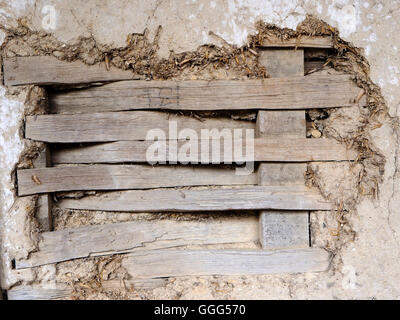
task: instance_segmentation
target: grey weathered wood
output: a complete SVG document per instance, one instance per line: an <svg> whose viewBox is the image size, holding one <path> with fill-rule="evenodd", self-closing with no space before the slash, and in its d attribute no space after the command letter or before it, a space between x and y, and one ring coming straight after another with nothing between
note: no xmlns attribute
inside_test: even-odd
<svg viewBox="0 0 400 320"><path fill-rule="evenodd" d="M177 130L177 134L183 129L190 129L195 131L200 138L202 129L215 129L220 130L225 129L230 130L232 134L233 129L254 129L255 126L253 122L240 120L235 120L224 118L208 118L202 121L193 117L183 116L177 116L162 112L136 111L126 112L113 112L89 114L59 115L48 115L30 116L26 117L25 133L25 137L30 139L48 142L72 143L77 142L95 142L125 140L145 140L149 131L155 129L160 129L164 131L166 138L174 139L178 138L169 136L169 127L172 122L176 122Z"/></svg>
<svg viewBox="0 0 400 320"><path fill-rule="evenodd" d="M66 299L72 295L73 290L64 286L57 287L53 288L40 287L36 286L17 286L8 291L8 300L53 300Z"/></svg>
<svg viewBox="0 0 400 320"><path fill-rule="evenodd" d="M247 143L254 143L254 158L251 158L251 153L247 154L249 157L248 161L268 161L291 162L316 161L330 161L353 160L357 157L357 153L352 149L347 150L345 146L331 139L319 139L317 140L304 138L300 139L281 137L277 136L271 139L262 139L248 140ZM146 151L154 142L146 141L117 141L119 142L103 143L92 145L82 145L67 146L52 150L52 160L54 164L103 163L139 162L147 162ZM198 147L197 153L192 154L199 164L201 159L205 163L210 163L214 156L215 156L211 150L201 150L201 141L197 141ZM235 153L229 152L227 155L222 148L224 141L220 141L221 148L219 158L215 158L221 163L227 163L229 160L233 162L238 159L231 157ZM177 141L176 146L167 144L166 162L170 160L168 150L181 150L182 145L188 142ZM177 160L180 162L185 160L185 156L178 152ZM246 156L246 152L243 147L243 156ZM203 160L209 158L209 162ZM208 145L212 146L211 140ZM282 124L283 129L286 124Z"/></svg>
<svg viewBox="0 0 400 320"><path fill-rule="evenodd" d="M309 246L309 215L307 211L294 212L286 211L264 211L260 213L259 225L260 243L264 249L296 248L304 248ZM277 137L293 139L306 137L306 132L305 113L303 110L293 111L259 111L257 119L256 133L258 137L273 138ZM268 50L262 51L261 59L260 63L266 67L271 77L304 76L304 52L301 48L297 50L283 49L281 50ZM290 185L304 185L305 181L304 176L306 169L306 164L286 163L261 163L259 169L259 185L277 185L281 186Z"/></svg>
<svg viewBox="0 0 400 320"><path fill-rule="evenodd" d="M161 166L153 167L145 165L83 165L79 166L69 166L35 169L17 169L18 187L19 196L30 194L74 190L105 190L140 189L164 187L208 185L232 185L255 184L256 179L254 174L244 175L237 175L235 170L223 170L219 168L195 167L169 167ZM293 139L282 142L259 139L254 139L254 154L249 154L242 159L250 162L255 161L286 161L293 162L316 161L331 161L354 160L358 154L354 149L346 150L345 146L327 139ZM108 153L96 161L104 161L105 157L110 157L110 162L115 162L115 155ZM132 161L136 161L137 156L133 156ZM213 160L211 154L209 161ZM218 163L222 163L223 157ZM222 151L220 157L224 156ZM121 157L119 161L125 159Z"/></svg>
<svg viewBox="0 0 400 320"><path fill-rule="evenodd" d="M92 166L54 167L50 168L17 170L18 186L18 195L20 196L38 193L79 190L113 190L136 189L148 189L162 187L202 186L215 185L251 185L255 184L256 178L255 174L250 174L246 176L237 176L235 170L218 168L179 166L160 166L154 167L146 165L98 165ZM36 183L40 180L40 184Z"/></svg>
<svg viewBox="0 0 400 320"><path fill-rule="evenodd" d="M56 93L49 98L54 113L86 113L142 109L197 110L201 111L222 110L271 109L296 109L342 107L352 106L360 90L351 79L349 75L317 75L313 77L305 78L301 77L277 78L271 78L260 80L226 80L204 81L123 81L90 88Z"/></svg>
<svg viewBox="0 0 400 320"><path fill-rule="evenodd" d="M332 37L328 36L310 36L302 35L295 38L285 39L275 35L271 34L263 40L260 46L265 47L291 47L314 48L333 48L333 42Z"/></svg>
<svg viewBox="0 0 400 320"><path fill-rule="evenodd" d="M276 251L254 250L198 250L194 251L184 250L159 250L134 254L130 255L122 261L122 264L132 276L141 278L177 277L186 276L221 275L246 275L265 274L284 273L317 272L325 271L329 268L330 258L328 252L322 249L316 248Z"/></svg>
<svg viewBox="0 0 400 320"><path fill-rule="evenodd" d="M307 163L261 163L257 172L258 176L258 185L275 186L305 186L305 177L304 177L307 167Z"/></svg>
<svg viewBox="0 0 400 320"><path fill-rule="evenodd" d="M305 110L295 110L287 111L289 110L276 111L268 110L258 111L255 133L257 137L262 137L268 139L297 139L306 137L306 127Z"/></svg>
<svg viewBox="0 0 400 320"><path fill-rule="evenodd" d="M318 193L305 187L280 187L252 186L254 187L228 188L186 189L164 189L142 190L134 190L106 193L100 196L90 196L79 199L62 199L57 203L60 208L111 211L146 212L190 212L213 211L248 210L261 210L265 209L288 210L331 210L333 206Z"/></svg>
<svg viewBox="0 0 400 320"><path fill-rule="evenodd" d="M275 249L298 248L305 248L309 247L309 219L307 211L264 211L260 214L259 221L259 225L260 241L263 249Z"/></svg>
<svg viewBox="0 0 400 320"><path fill-rule="evenodd" d="M96 82L102 82L122 80L129 80L134 78L132 72L119 69L111 66L109 71L104 64L89 66L79 61L69 62L65 61L61 61L51 56L31 56L27 57L20 57L4 58L4 77L5 85L21 85L34 84L38 85L59 84L74 84Z"/></svg>
<svg viewBox="0 0 400 320"><path fill-rule="evenodd" d="M36 204L36 209L35 216L38 222L41 231L51 231L53 227L52 210L52 198L50 194L43 194L38 197ZM41 152L37 158L33 162L35 168L43 168L51 166L51 158L49 148L46 146L43 152Z"/></svg>
<svg viewBox="0 0 400 320"><path fill-rule="evenodd" d="M259 63L265 67L269 76L273 78L299 76L304 76L304 49L291 50L285 49L280 50L277 49L273 50L263 50L259 51Z"/></svg>
<svg viewBox="0 0 400 320"><path fill-rule="evenodd" d="M41 238L38 245L38 251L32 252L27 260L16 261L16 269L33 267L80 258L114 254L183 246L196 245L255 242L258 238L258 227L256 217L244 217L230 220L201 222L195 221L172 221L168 220L154 221L138 221L80 227L72 229L67 229L50 232L41 233Z"/></svg>
<svg viewBox="0 0 400 320"><path fill-rule="evenodd" d="M29 285L23 285L14 287L8 291L8 300L48 300L69 299L73 296L74 292L72 288L62 284L56 284L54 285L45 287L37 285L33 286ZM168 281L168 279L153 279L148 279L112 280L102 281L101 284L102 288L109 290L124 290L126 289L131 290L140 289L149 290L164 286Z"/></svg>

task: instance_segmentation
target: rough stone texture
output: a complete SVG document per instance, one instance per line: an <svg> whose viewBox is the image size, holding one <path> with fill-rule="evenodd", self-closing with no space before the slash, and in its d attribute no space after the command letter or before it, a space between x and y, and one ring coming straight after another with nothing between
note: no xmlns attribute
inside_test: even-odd
<svg viewBox="0 0 400 320"><path fill-rule="evenodd" d="M393 123L400 114L400 93L398 89L400 72L399 50L400 38L392 36L400 33L400 5L397 1L355 0L291 0L279 2L274 0L216 1L195 0L181 1L166 0L142 1L97 1L13 0L1 0L0 5L0 25L16 26L17 17L32 16L31 27L42 31L43 5L54 4L57 20L55 30L50 30L60 41L73 42L80 36L93 36L99 43L123 46L129 33L142 33L147 28L151 38L160 24L163 28L158 54L165 58L171 50L178 52L195 49L199 44L228 42L239 45L244 43L248 34L254 32L254 24L258 19L284 27L296 28L297 24L302 21L307 13L313 14L338 28L342 37L365 49L365 53L371 65L371 79L382 88ZM386 124L371 132L371 138L386 158L384 182L379 186L379 196L377 200L363 200L349 219L356 235L353 242L347 243L340 250L337 264L328 273L287 276L224 277L219 279L212 277L177 279L151 292L147 297L154 298L239 298L243 299L266 298L379 298L400 298L400 213L399 135L392 126ZM9 97L4 89L0 87L0 142L1 225L4 267L2 285L7 288L22 279L27 283L38 277L44 282L51 283L57 270L53 267L38 270L10 271L11 265L10 257L24 254L32 248L31 232L20 231L29 220L29 197L15 204L10 173L24 147L19 132L27 89L20 89ZM313 241L314 245L335 246L335 237L328 231L335 222L330 220L329 216L316 213L310 218L315 230ZM4 38L4 33L0 32L0 44ZM219 37L210 35L210 30Z"/></svg>

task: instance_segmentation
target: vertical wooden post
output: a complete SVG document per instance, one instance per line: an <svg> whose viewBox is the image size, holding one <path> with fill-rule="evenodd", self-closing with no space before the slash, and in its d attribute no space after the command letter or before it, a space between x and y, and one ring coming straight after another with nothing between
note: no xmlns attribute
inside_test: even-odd
<svg viewBox="0 0 400 320"><path fill-rule="evenodd" d="M44 194L39 196L36 205L37 206L35 215L40 227L42 232L46 231L50 231L53 229L52 208L52 199L51 194ZM46 145L46 147L33 162L35 168L40 168L47 167L51 166L51 161L49 149Z"/></svg>
<svg viewBox="0 0 400 320"><path fill-rule="evenodd" d="M277 211L269 210L261 212L259 223L260 243L264 249L295 248L309 247L309 213L306 211ZM305 110L297 111L259 111L257 116L256 135L258 137L278 138L305 137L306 135ZM303 49L268 49L260 52L260 63L265 66L271 77L304 76L304 53ZM306 169L306 164L300 163L261 163L258 171L259 185L304 185L304 176Z"/></svg>

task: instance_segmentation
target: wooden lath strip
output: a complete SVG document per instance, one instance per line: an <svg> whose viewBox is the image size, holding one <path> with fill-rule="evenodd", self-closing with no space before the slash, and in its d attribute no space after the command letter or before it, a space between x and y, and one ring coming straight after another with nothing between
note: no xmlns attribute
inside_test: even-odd
<svg viewBox="0 0 400 320"><path fill-rule="evenodd" d="M313 249L287 250L274 251L254 250L154 250L128 255L122 261L123 266L133 278L129 280L110 280L102 282L102 288L109 289L124 288L133 286L140 289L153 289L166 283L166 277L226 275L238 275L313 272L323 272L329 268L330 260L330 254L322 249L317 248ZM61 284L57 284L50 288L35 286L17 286L10 290L8 296L9 300L35 300L64 299L70 297L73 293L72 289Z"/></svg>
<svg viewBox="0 0 400 320"><path fill-rule="evenodd" d="M253 186L251 187L239 187L234 188L230 187L199 189L168 189L134 190L106 193L100 196L90 196L79 199L62 199L57 203L61 208L112 211L145 212L193 212L216 211L247 210L261 210L265 209L290 210L332 210L331 204L322 198L318 192L305 187L297 187Z"/></svg>
<svg viewBox="0 0 400 320"><path fill-rule="evenodd" d="M260 138L252 140L248 140L246 144L251 145L252 141L254 145L254 161L287 162L328 161L333 161L354 160L357 156L356 150L351 149L347 149L345 145L341 144L334 140L330 139L313 139L299 138L295 139L281 138L269 139ZM104 143L89 145L58 146L57 148L52 150L52 160L54 164L105 163L121 163L125 162L142 163L147 162L146 151L150 146L154 144L154 141L117 141L119 142ZM232 142L232 149L225 153L224 145L224 141L215 141L220 148L220 154L218 158L210 148L213 144L213 141L209 140L209 148L202 150L202 141L170 141L166 142L166 161L170 161L170 151L177 155L177 161L182 162L187 160L187 155L180 151L184 145L188 145L193 142L197 148L193 147L191 155L199 164L202 159L204 163L227 163L228 161L235 162L234 154L235 146L235 141ZM242 142L243 157L246 155L245 142ZM253 161L249 157L248 161ZM209 162L204 160L209 158Z"/></svg>
<svg viewBox="0 0 400 320"><path fill-rule="evenodd" d="M330 257L329 253L322 249L316 248L311 249L284 250L278 251L252 250L158 250L130 255L122 261L122 266L127 269L128 273L135 277L142 278L177 277L184 276L227 275L245 275L306 272L319 272L328 270L330 261Z"/></svg>
<svg viewBox="0 0 400 320"><path fill-rule="evenodd" d="M27 286L23 285L14 287L7 292L7 296L8 300L57 300L66 299L70 297L73 293L73 289L65 286L55 285L49 288L48 287L32 286Z"/></svg>
<svg viewBox="0 0 400 320"><path fill-rule="evenodd" d="M4 77L5 85L26 85L31 84L40 85L63 84L75 84L97 82L102 82L128 80L138 79L130 70L123 70L110 66L109 71L104 63L90 66L80 61L69 62L60 60L51 56L30 56L28 57L12 57L3 59L4 69ZM322 37L314 38L302 36L304 37L284 40L274 37L270 37L263 41L262 46L267 47L297 47L332 48L332 40L328 37Z"/></svg>
<svg viewBox="0 0 400 320"><path fill-rule="evenodd" d="M81 190L113 190L136 189L147 189L165 187L202 186L217 185L255 185L256 177L254 173L244 176L236 175L235 170L227 169L203 167L175 166L160 166L154 167L147 165L97 165L94 166L54 167L50 168L26 169L17 171L18 184L18 195L22 196L31 194L64 191Z"/></svg>
<svg viewBox="0 0 400 320"><path fill-rule="evenodd" d="M243 175L237 175L235 170L225 170L217 167L187 166L176 167L166 166L160 166L154 167L146 165L96 165L92 166L82 165L81 166L28 169L21 169L17 171L18 183L18 192L19 196L31 194L73 190L106 190L141 189L163 187L210 185L241 185L256 184L255 174ZM353 150L346 150L345 146L333 141L322 139L318 140L310 139L290 140L292 143L284 144L277 142L267 143L262 139L255 139L254 161L259 161L265 159L269 161L296 161L294 162L333 160L354 160L357 153ZM115 161L115 152L104 153L110 157L111 161ZM212 153L206 152L210 163L212 159ZM104 161L106 156L100 156L96 161ZM133 154L132 160L138 159L137 155ZM125 158L117 158L118 163ZM147 146L146 142L137 142ZM127 150L139 150L131 147ZM246 161L253 161L251 157ZM122 148L122 153L127 152ZM140 150L146 151L146 147ZM92 154L96 158L97 153ZM182 160L178 155L178 161Z"/></svg>
<svg viewBox="0 0 400 320"><path fill-rule="evenodd" d="M75 84L97 82L102 82L134 79L133 71L125 71L111 66L108 71L105 64L90 66L79 61L69 62L65 61L61 61L51 56L31 56L29 57L20 57L4 58L3 62L4 66L4 79L5 85L24 85L33 84L38 85L61 84Z"/></svg>
<svg viewBox="0 0 400 320"><path fill-rule="evenodd" d="M16 261L16 268L18 269L38 266L65 261L73 259L115 254L184 246L213 244L246 243L255 242L258 238L256 217L222 219L222 222L213 220L205 222L193 221L173 221L169 220L153 221L138 221L80 227L72 229L67 229L50 232L41 233L41 238L38 245L39 250L30 254L29 259Z"/></svg>
<svg viewBox="0 0 400 320"><path fill-rule="evenodd" d="M265 38L262 42L260 46L263 47L277 47L275 48L282 47L290 47L295 48L293 47L306 48L333 48L333 42L332 37L326 36L308 36L302 35L294 38L286 39L281 38L275 35L270 34L267 38Z"/></svg>
<svg viewBox="0 0 400 320"><path fill-rule="evenodd" d="M56 284L44 285L23 285L15 286L6 292L8 300L53 300L70 299L75 293L73 287L60 283L54 283ZM124 290L133 288L151 290L165 285L169 280L165 278L159 279L131 279L127 280L123 279L119 279L102 281L101 284L102 288L108 290L117 289Z"/></svg>
<svg viewBox="0 0 400 320"><path fill-rule="evenodd" d="M312 77L271 78L260 80L248 80L180 81L123 81L89 88L56 93L50 96L50 102L53 113L86 113L146 109L189 110L205 111L224 110L279 109L302 109L340 107L352 106L361 89L356 86L349 75L316 75ZM365 103L364 99L359 103Z"/></svg>
<svg viewBox="0 0 400 320"><path fill-rule="evenodd" d="M200 137L202 129L215 129L219 131L225 129L230 131L232 135L234 129L255 129L255 122L240 120L234 120L227 118L214 118L198 119L193 117L183 116L178 116L162 112L146 111L129 111L127 112L112 112L89 114L59 115L46 115L30 116L26 117L25 136L27 138L40 141L56 143L99 142L125 140L144 140L149 139L147 136L150 130L157 130L161 129L165 134L167 138L176 139L180 137L171 137L170 126L176 126L177 130L176 135L183 129L189 129L196 132L197 136ZM185 135L182 139L186 139Z"/></svg>

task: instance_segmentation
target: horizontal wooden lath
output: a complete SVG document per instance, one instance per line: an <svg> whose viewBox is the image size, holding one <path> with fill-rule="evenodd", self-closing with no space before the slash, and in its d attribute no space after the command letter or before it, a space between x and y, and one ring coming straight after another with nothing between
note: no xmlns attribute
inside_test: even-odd
<svg viewBox="0 0 400 320"><path fill-rule="evenodd" d="M102 288L107 289L125 289L132 286L138 289L153 289L163 285L167 282L167 277L193 276L266 274L310 272L322 272L328 269L330 262L330 254L324 250L317 248L295 250L278 250L272 251L258 250L152 250L128 255L122 260L122 264L132 278L128 280L108 280L102 282ZM34 300L65 299L70 297L74 292L71 288L61 284L56 284L51 287L29 286L17 286L8 291L8 300Z"/></svg>
<svg viewBox="0 0 400 320"><path fill-rule="evenodd" d="M23 286L16 286L7 291L7 296L8 300L57 300L66 299L70 297L73 293L73 289L65 286L55 285L53 287L31 286L21 285Z"/></svg>
<svg viewBox="0 0 400 320"><path fill-rule="evenodd" d="M249 275L283 273L314 272L326 271L329 267L330 259L329 253L322 249L316 248L308 249L269 251L263 250L159 250L134 254L130 255L122 261L122 265L132 276L140 278L151 278L212 275Z"/></svg>
<svg viewBox="0 0 400 320"><path fill-rule="evenodd" d="M341 144L334 140L330 139L312 139L300 138L294 139L284 138L269 139L260 138L246 141L250 145L252 140L254 143L254 161L289 162L322 161L332 161L353 160L358 156L354 149L347 149L345 145ZM92 145L76 145L63 147L62 145L57 148L52 150L52 163L57 164L100 163L147 162L146 151L154 142L152 141L119 141L117 142L103 143ZM219 158L214 155L210 148L207 150L202 150L201 145L202 141L195 141L198 147L192 159L197 159L199 164L201 160L208 159L211 164L214 156L221 163L229 159L234 163L236 159L231 157L235 148L232 141L232 150L224 154L224 140L214 142L221 147ZM177 160L181 162L187 159L185 154L179 153L183 145L191 143L187 141L170 141L166 143L167 156L166 160L169 161L169 150L175 150L174 154L177 154ZM243 156L246 156L245 144L243 142ZM213 146L213 142L209 140L209 147Z"/></svg>
<svg viewBox="0 0 400 320"><path fill-rule="evenodd" d="M285 47L314 48L333 48L333 41L332 37L326 36L308 36L302 35L294 38L284 39L275 35L271 34L263 40L260 46L263 47Z"/></svg>
<svg viewBox="0 0 400 320"><path fill-rule="evenodd" d="M47 142L60 143L95 142L126 140L146 140L150 130L161 129L167 136L166 138L176 139L179 137L173 137L169 136L169 126L175 121L177 128L177 134L183 129L189 129L196 132L199 137L202 129L214 129L218 130L227 129L231 131L233 136L233 129L255 129L255 122L225 118L206 118L202 120L187 116L177 116L162 112L146 111L129 111L127 112L112 112L88 114L60 115L46 115L30 116L26 117L25 133L25 137L30 139Z"/></svg>
<svg viewBox="0 0 400 320"><path fill-rule="evenodd" d="M317 192L305 187L297 187L253 186L252 187L230 188L226 187L222 188L194 189L168 189L134 190L107 193L101 196L91 196L78 199L64 199L59 201L58 205L63 208L72 209L78 209L112 211L145 212L189 212L212 211L249 210L262 210L266 209L289 210L328 210L332 209L332 205L328 202Z"/></svg>
<svg viewBox="0 0 400 320"><path fill-rule="evenodd" d="M113 190L136 189L146 189L164 187L201 186L216 185L255 185L256 177L254 173L249 175L244 176L236 175L234 170L228 169L201 167L177 166L160 166L154 167L147 165L97 165L95 166L51 167L52 168L23 169L17 171L18 185L18 195L22 196L31 194L63 191L82 190Z"/></svg>
<svg viewBox="0 0 400 320"><path fill-rule="evenodd" d="M61 61L51 56L31 56L29 57L20 57L4 58L3 62L4 66L4 79L5 85L21 85L34 84L38 85L61 84L75 84L97 82L102 82L133 79L135 75L130 71L125 71L111 66L109 71L104 64L90 66L79 61L69 62L65 61Z"/></svg>
<svg viewBox="0 0 400 320"><path fill-rule="evenodd" d="M49 97L53 113L85 113L145 109L192 110L204 111L221 110L276 109L301 109L339 107L352 106L360 90L351 79L349 75L316 75L312 77L271 78L260 80L252 80L176 81L123 81L89 88L56 93Z"/></svg>
<svg viewBox="0 0 400 320"><path fill-rule="evenodd" d="M130 80L137 78L130 70L121 70L111 65L108 71L105 63L98 64L90 66L80 61L75 61L71 62L59 60L52 56L30 56L26 57L12 57L3 59L5 85L26 85L31 84L40 85L63 84L76 84L85 83ZM323 48L332 48L333 45L331 37L309 37L305 36L283 40L274 36L270 36L262 42L261 46L266 47L300 47Z"/></svg>
<svg viewBox="0 0 400 320"><path fill-rule="evenodd" d="M153 221L138 221L88 226L41 233L41 238L38 245L39 250L30 254L29 259L16 261L16 269L39 266L73 259L132 252L192 245L198 245L254 242L258 240L258 219L253 217L224 219L222 222L213 220L205 222L193 221L173 221L169 220Z"/></svg>
<svg viewBox="0 0 400 320"><path fill-rule="evenodd" d="M51 300L70 299L75 292L72 287L61 283L52 284L32 285L23 285L15 286L6 292L8 300ZM101 282L102 289L111 290L115 289L124 290L131 288L150 290L166 285L169 279L165 278L154 279L151 278L147 279L122 279L106 280Z"/></svg>

